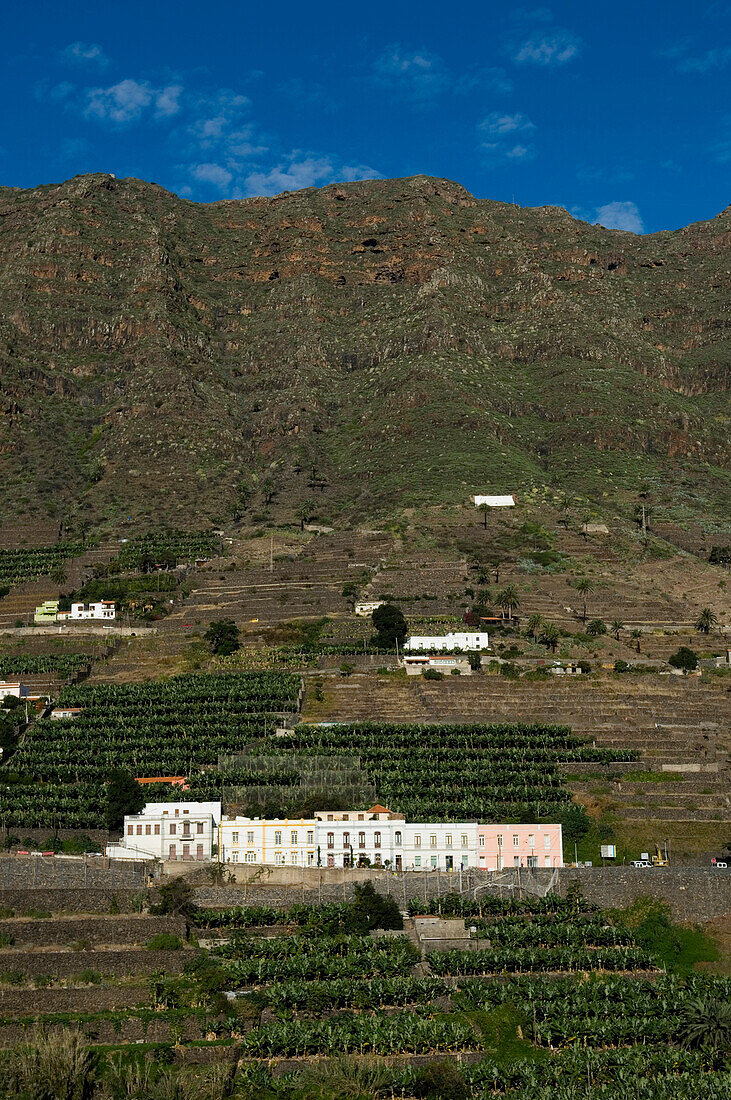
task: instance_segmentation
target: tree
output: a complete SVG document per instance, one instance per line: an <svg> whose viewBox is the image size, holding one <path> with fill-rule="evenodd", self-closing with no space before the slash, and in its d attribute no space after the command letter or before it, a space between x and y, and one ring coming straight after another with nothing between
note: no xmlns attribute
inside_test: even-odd
<svg viewBox="0 0 731 1100"><path fill-rule="evenodd" d="M616 640L619 641L619 637L620 633L624 628L624 623L619 620L614 620L611 624L611 631L614 635Z"/></svg>
<svg viewBox="0 0 731 1100"><path fill-rule="evenodd" d="M267 476L262 479L259 487L264 497L264 501L267 506L271 504L274 497L278 491L278 484L272 476Z"/></svg>
<svg viewBox="0 0 731 1100"><path fill-rule="evenodd" d="M195 911L195 905L193 899L193 887L184 879L177 876L160 886L158 892L158 903L151 907L151 912L157 915L169 914L189 916Z"/></svg>
<svg viewBox="0 0 731 1100"><path fill-rule="evenodd" d="M698 1048L728 1051L731 1047L731 1003L722 1000L708 1001L697 999L687 1003L681 1017L681 1034L684 1045Z"/></svg>
<svg viewBox="0 0 731 1100"><path fill-rule="evenodd" d="M208 629L203 636L209 644L214 655L227 656L240 649L239 628L232 619L224 619L211 622Z"/></svg>
<svg viewBox="0 0 731 1100"><path fill-rule="evenodd" d="M399 930L403 929L403 919L397 903L393 898L384 896L377 892L369 881L361 885L357 883L354 888L353 913L354 925L353 931L358 931L364 933L376 928Z"/></svg>
<svg viewBox="0 0 731 1100"><path fill-rule="evenodd" d="M377 644L385 649L395 646L397 642L401 644L407 639L408 627L404 615L400 608L390 603L385 603L375 609L372 615L372 621L377 634Z"/></svg>
<svg viewBox="0 0 731 1100"><path fill-rule="evenodd" d="M731 546L726 546L714 545L711 550L708 559L709 563L725 565L727 568L731 563Z"/></svg>
<svg viewBox="0 0 731 1100"><path fill-rule="evenodd" d="M576 591L582 596L583 602L583 621L586 622L587 614L587 596L594 590L595 586L594 581L587 577L579 577L575 584Z"/></svg>
<svg viewBox="0 0 731 1100"><path fill-rule="evenodd" d="M526 635L534 640L539 630L543 624L543 617L537 613L533 613L528 618L526 630Z"/></svg>
<svg viewBox="0 0 731 1100"><path fill-rule="evenodd" d="M559 636L559 631L555 624L549 622L544 625L539 636L539 641L550 649L554 654L558 646Z"/></svg>
<svg viewBox="0 0 731 1100"><path fill-rule="evenodd" d="M635 640L636 644L636 650L639 655L641 651L641 645L642 631L639 629L633 629L631 636Z"/></svg>
<svg viewBox="0 0 731 1100"><path fill-rule="evenodd" d="M590 622L586 628L586 633L592 637L598 637L607 633L607 628L604 622L600 619L595 619Z"/></svg>
<svg viewBox="0 0 731 1100"><path fill-rule="evenodd" d="M680 646L678 650L668 658L670 666L679 669L686 673L695 670L698 664L698 656L693 650L686 646Z"/></svg>
<svg viewBox="0 0 731 1100"><path fill-rule="evenodd" d="M142 787L129 772L117 768L110 775L107 787L106 821L108 829L118 829L123 823L125 815L139 813L145 806L145 795Z"/></svg>
<svg viewBox="0 0 731 1100"><path fill-rule="evenodd" d="M316 506L312 500L308 498L301 502L296 511L296 517L300 522L301 526L301 530L304 530L305 523L312 517L316 510Z"/></svg>
<svg viewBox="0 0 731 1100"><path fill-rule="evenodd" d="M520 598L517 589L514 585L506 585L505 588L498 592L495 598L495 604L503 611L507 611L509 619L513 619L513 611L517 609L520 605Z"/></svg>
<svg viewBox="0 0 731 1100"><path fill-rule="evenodd" d="M487 529L487 518L489 507L486 503L481 503L478 507L479 511L483 512L483 524L485 529Z"/></svg>
<svg viewBox="0 0 731 1100"><path fill-rule="evenodd" d="M705 634L709 634L711 630L718 622L718 618L710 608L706 607L701 612L695 624L695 629L700 632Z"/></svg>
<svg viewBox="0 0 731 1100"><path fill-rule="evenodd" d="M54 565L50 573L50 577L54 584L60 587L66 583L67 579L67 574L63 563L59 563Z"/></svg>

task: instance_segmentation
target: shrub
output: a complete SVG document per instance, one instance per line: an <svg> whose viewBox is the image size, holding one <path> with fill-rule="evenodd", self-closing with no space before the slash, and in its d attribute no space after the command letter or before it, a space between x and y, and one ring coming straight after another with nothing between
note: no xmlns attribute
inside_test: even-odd
<svg viewBox="0 0 731 1100"><path fill-rule="evenodd" d="M670 665L675 668L681 669L685 672L692 671L696 669L698 665L698 656L693 650L686 646L680 646L678 650L668 658Z"/></svg>
<svg viewBox="0 0 731 1100"><path fill-rule="evenodd" d="M427 680L435 681L444 679L444 674L436 669L430 668L425 668L422 673L422 677Z"/></svg>
<svg viewBox="0 0 731 1100"><path fill-rule="evenodd" d="M614 666L614 671L617 673L625 673L630 670L630 666L627 662L622 659L616 659Z"/></svg>
<svg viewBox="0 0 731 1100"><path fill-rule="evenodd" d="M183 944L181 939L178 935L170 933L158 933L151 938L146 947L152 950L178 950L182 948Z"/></svg>
<svg viewBox="0 0 731 1100"><path fill-rule="evenodd" d="M606 625L601 619L594 619L589 622L586 628L586 634L592 638L598 637L607 634L607 629Z"/></svg>
<svg viewBox="0 0 731 1100"><path fill-rule="evenodd" d="M92 969L84 969L79 973L78 978L79 983L84 984L99 984L102 980L102 975L98 972Z"/></svg>
<svg viewBox="0 0 731 1100"><path fill-rule="evenodd" d="M193 895L193 890L190 884L183 879L178 877L160 886L158 893L159 900L157 904L151 907L150 912L155 915L178 914L188 915L194 910Z"/></svg>
<svg viewBox="0 0 731 1100"><path fill-rule="evenodd" d="M414 1096L428 1100L467 1100L471 1092L460 1070L453 1064L446 1062L435 1062L428 1065L419 1067L414 1074L413 1092Z"/></svg>
<svg viewBox="0 0 731 1100"><path fill-rule="evenodd" d="M15 943L14 938L11 934L0 931L0 948L10 947Z"/></svg>

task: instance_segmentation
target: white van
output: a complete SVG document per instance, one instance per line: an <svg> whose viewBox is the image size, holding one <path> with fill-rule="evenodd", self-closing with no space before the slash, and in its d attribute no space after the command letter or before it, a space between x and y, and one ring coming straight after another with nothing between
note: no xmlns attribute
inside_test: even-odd
<svg viewBox="0 0 731 1100"><path fill-rule="evenodd" d="M635 860L630 862L630 866L640 868L650 868L654 865L648 860Z"/></svg>

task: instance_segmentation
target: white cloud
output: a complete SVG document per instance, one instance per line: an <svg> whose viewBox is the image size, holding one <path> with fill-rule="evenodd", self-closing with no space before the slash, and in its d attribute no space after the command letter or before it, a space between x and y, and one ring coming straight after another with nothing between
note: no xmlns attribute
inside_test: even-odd
<svg viewBox="0 0 731 1100"><path fill-rule="evenodd" d="M86 116L121 124L137 121L148 112L158 119L171 117L179 111L181 106L180 100L183 90L181 85L172 85L162 88L154 88L146 81L141 82L131 79L126 79L107 88L94 88L87 91L87 104L85 110Z"/></svg>
<svg viewBox="0 0 731 1100"><path fill-rule="evenodd" d="M202 163L191 167L191 174L198 182L212 185L224 193L227 190L233 178L233 173L221 165L214 163Z"/></svg>
<svg viewBox="0 0 731 1100"><path fill-rule="evenodd" d="M638 234L645 233L644 225L637 206L633 201L614 201L597 208L596 217L594 224L599 224L606 228L623 230Z"/></svg>
<svg viewBox="0 0 731 1100"><path fill-rule="evenodd" d="M731 62L731 47L726 47L709 50L701 56L694 57L690 56L682 58L678 63L677 67L679 71L687 73L697 73L702 74L722 68Z"/></svg>
<svg viewBox="0 0 731 1100"><path fill-rule="evenodd" d="M364 165L351 166L343 165L337 172L338 181L349 182L383 179L383 174L368 166Z"/></svg>
<svg viewBox="0 0 731 1100"><path fill-rule="evenodd" d="M228 90L222 90L215 94L201 98L193 105L197 116L189 128L189 132L200 148L210 149L232 140L248 140L251 136L251 128L242 129L242 117L250 110L251 102L248 97ZM236 129L235 134L230 131L235 125Z"/></svg>
<svg viewBox="0 0 731 1100"><path fill-rule="evenodd" d="M562 30L556 30L548 33L536 32L520 45L514 55L514 60L519 63L532 63L544 66L561 66L579 55L581 47L581 43L578 37L570 32Z"/></svg>
<svg viewBox="0 0 731 1100"><path fill-rule="evenodd" d="M494 167L512 162L528 161L534 159L536 155L536 146L519 143L514 144L495 142L487 142L480 145L479 150L486 165Z"/></svg>
<svg viewBox="0 0 731 1100"><path fill-rule="evenodd" d="M504 69L497 67L482 67L480 68L469 69L454 80L453 91L458 94L469 94L481 90L488 90L503 95L511 93L514 87L513 83L508 77Z"/></svg>
<svg viewBox="0 0 731 1100"><path fill-rule="evenodd" d="M245 182L248 193L254 195L273 195L286 190L297 190L332 181L334 173L333 165L330 159L325 157L307 157L302 160L290 160L289 164L280 164L266 172L253 172L246 177Z"/></svg>
<svg viewBox="0 0 731 1100"><path fill-rule="evenodd" d="M390 46L375 60L373 68L374 76L378 83L416 99L426 99L442 93L451 85L452 79L440 57L426 50L409 51L399 46Z"/></svg>
<svg viewBox="0 0 731 1100"><path fill-rule="evenodd" d="M71 63L85 65L95 65L103 69L109 64L109 60L100 45L76 41L65 48L61 53L62 59Z"/></svg>
<svg viewBox="0 0 731 1100"><path fill-rule="evenodd" d="M491 112L478 126L478 130L489 135L502 136L513 133L530 131L536 128L531 120L521 113L507 114L502 114L498 112Z"/></svg>

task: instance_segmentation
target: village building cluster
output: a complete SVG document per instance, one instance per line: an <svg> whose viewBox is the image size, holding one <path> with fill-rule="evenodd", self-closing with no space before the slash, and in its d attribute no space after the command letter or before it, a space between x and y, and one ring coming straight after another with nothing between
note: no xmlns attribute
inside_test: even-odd
<svg viewBox="0 0 731 1100"><path fill-rule="evenodd" d="M72 603L68 611L59 610L59 600L47 600L35 609L34 622L40 625L61 622L75 622L92 620L113 621L116 617L116 606L114 601L106 601L92 602L88 604L80 603Z"/></svg>
<svg viewBox="0 0 731 1100"><path fill-rule="evenodd" d="M408 822L404 816L378 804L362 810L317 812L312 818L272 819L222 815L221 802L148 803L140 814L125 816L122 841L106 849L110 858L203 861L215 860L227 864L271 865L282 867L382 867L397 870L423 870L456 871L474 868L497 871L510 867L557 868L563 866L561 824L487 824L475 822Z"/></svg>

